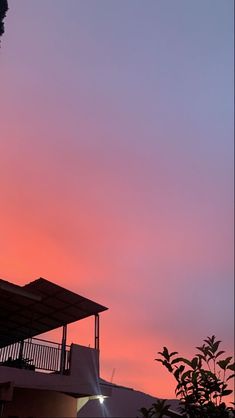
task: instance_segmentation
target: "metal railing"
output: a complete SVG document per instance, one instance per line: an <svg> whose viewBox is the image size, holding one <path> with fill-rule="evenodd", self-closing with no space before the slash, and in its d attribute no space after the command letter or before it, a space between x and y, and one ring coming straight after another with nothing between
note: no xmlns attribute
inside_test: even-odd
<svg viewBox="0 0 235 418"><path fill-rule="evenodd" d="M62 372L66 372L69 368L70 347L66 346L64 359L64 363L65 364L61 365L62 349L61 344L56 343L36 338L32 338L24 341L19 342L0 348L0 365L5 366L23 368L34 370L37 369L46 371L57 372L61 372L62 367Z"/></svg>

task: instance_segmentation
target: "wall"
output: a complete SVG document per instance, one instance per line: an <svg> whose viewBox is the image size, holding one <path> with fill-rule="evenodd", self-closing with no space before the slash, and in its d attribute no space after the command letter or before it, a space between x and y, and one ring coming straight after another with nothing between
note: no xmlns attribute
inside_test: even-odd
<svg viewBox="0 0 235 418"><path fill-rule="evenodd" d="M77 376L81 382L88 384L93 385L99 381L99 352L95 349L79 345L71 344L70 359L70 376Z"/></svg>
<svg viewBox="0 0 235 418"><path fill-rule="evenodd" d="M29 418L50 417L63 418L76 417L77 400L72 397L58 392L30 389L15 388L13 393L13 397L12 402L6 403L3 414L4 418L10 417Z"/></svg>

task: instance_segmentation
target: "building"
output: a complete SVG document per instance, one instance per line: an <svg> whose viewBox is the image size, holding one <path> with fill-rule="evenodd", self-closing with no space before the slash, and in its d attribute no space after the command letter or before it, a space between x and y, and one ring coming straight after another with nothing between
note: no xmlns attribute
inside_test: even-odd
<svg viewBox="0 0 235 418"><path fill-rule="evenodd" d="M9 418L64 417L75 417L80 409L90 399L102 400L111 394L111 388L107 385L103 384L99 375L99 314L108 308L72 292L45 279L40 278L22 287L0 279L0 416ZM74 344L66 345L67 328L70 323L81 320L90 316L94 316L94 348ZM62 337L60 342L45 341L38 337L42 334L60 327L62 331Z"/></svg>

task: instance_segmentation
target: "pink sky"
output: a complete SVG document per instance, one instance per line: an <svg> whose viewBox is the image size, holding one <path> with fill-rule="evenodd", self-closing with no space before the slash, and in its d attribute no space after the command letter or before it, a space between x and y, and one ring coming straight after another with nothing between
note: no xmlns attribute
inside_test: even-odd
<svg viewBox="0 0 235 418"><path fill-rule="evenodd" d="M101 316L101 341L102 377L109 379L115 367L114 381L162 397L174 397L172 378L153 360L164 344L189 356L206 335L216 334L225 347L231 353L233 345L233 69L232 61L233 43L232 2L214 1L212 14L210 0L195 2L190 10L185 0L167 9L164 1L144 3L131 1L127 3L100 1L99 6L89 1L71 1L69 9L65 0L59 0L57 9L45 0L34 5L28 0L12 0L6 21L6 30L1 47L0 110L1 135L0 140L0 231L0 277L22 285L41 276L94 300L111 308ZM93 337L85 320L79 332L71 325L69 336L71 341L90 344Z"/></svg>

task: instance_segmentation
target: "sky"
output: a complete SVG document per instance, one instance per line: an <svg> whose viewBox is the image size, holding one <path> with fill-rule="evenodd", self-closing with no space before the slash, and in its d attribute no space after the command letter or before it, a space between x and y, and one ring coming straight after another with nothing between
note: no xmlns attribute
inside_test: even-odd
<svg viewBox="0 0 235 418"><path fill-rule="evenodd" d="M0 212L0 278L22 285L39 277L43 277L110 308L101 315L101 374L103 378L138 389L159 397L174 398L174 383L171 376L154 360L164 345L187 356L209 335L215 334L229 353L233 351L233 280L234 274L233 251L233 134L233 0L227 0L154 0L144 1L76 0L10 0L0 52ZM93 325L89 319L69 327L69 341L85 344L93 344Z"/></svg>

